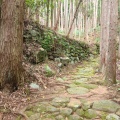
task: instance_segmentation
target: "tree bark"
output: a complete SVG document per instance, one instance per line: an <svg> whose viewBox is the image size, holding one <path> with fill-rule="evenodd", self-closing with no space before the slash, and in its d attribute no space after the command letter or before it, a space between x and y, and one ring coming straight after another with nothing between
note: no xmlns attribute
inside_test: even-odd
<svg viewBox="0 0 120 120"><path fill-rule="evenodd" d="M107 85L111 85L116 83L116 42L117 32L118 16L118 0L108 0L108 4L109 8L108 10L109 14L108 12L109 17L107 18L109 18L109 22L107 23L106 23L108 27L108 35L107 33L108 37L107 40L108 40L106 55L106 65L105 78L105 82Z"/></svg>
<svg viewBox="0 0 120 120"><path fill-rule="evenodd" d="M58 26L60 17L61 11L61 1L58 2L57 14L56 23L55 22L54 30L57 31L58 30Z"/></svg>
<svg viewBox="0 0 120 120"><path fill-rule="evenodd" d="M107 44L107 40L106 36L107 38L106 32L107 34L107 29L108 15L108 0L103 0L102 2L102 6L101 21L101 34L100 49L100 71L104 74L105 73L106 61L106 51Z"/></svg>
<svg viewBox="0 0 120 120"><path fill-rule="evenodd" d="M13 88L11 89L16 89L18 85L23 79L22 59L23 51L23 28L24 10L24 0L4 0L2 1L1 12L1 18L0 35L0 88L4 88L5 85L8 84Z"/></svg>
<svg viewBox="0 0 120 120"><path fill-rule="evenodd" d="M73 24L75 19L77 16L80 4L82 1L83 0L80 0L77 7L76 6L76 10L74 14L73 21L72 19L71 23L67 36L68 37L72 29Z"/></svg>
<svg viewBox="0 0 120 120"><path fill-rule="evenodd" d="M47 7L47 18L46 25L48 28L49 24L49 12L50 0L48 0Z"/></svg>

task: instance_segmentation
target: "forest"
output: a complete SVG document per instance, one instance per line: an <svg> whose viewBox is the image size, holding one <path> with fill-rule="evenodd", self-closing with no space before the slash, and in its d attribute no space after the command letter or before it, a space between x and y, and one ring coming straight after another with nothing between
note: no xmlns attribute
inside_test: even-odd
<svg viewBox="0 0 120 120"><path fill-rule="evenodd" d="M120 0L0 0L0 120L120 120Z"/></svg>

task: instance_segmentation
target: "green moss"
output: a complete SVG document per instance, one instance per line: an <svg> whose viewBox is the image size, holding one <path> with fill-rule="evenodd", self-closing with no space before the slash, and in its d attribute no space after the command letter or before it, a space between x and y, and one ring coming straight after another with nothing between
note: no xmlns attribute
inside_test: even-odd
<svg viewBox="0 0 120 120"><path fill-rule="evenodd" d="M39 24L32 22L30 23L29 23L32 27L32 29L28 30L27 28L24 32L24 41L31 41L31 39L37 42L38 43L47 51L48 57L51 55L54 55L55 57L59 57L64 55L70 58L72 62L73 58L74 58L74 60L78 59L79 57L79 60L83 60L88 58L91 52L90 53L90 48L86 43L74 40L74 39L67 38L64 36L59 35L57 34L53 31L47 28L43 27L44 28L39 27ZM54 54L57 53L57 55Z"/></svg>
<svg viewBox="0 0 120 120"><path fill-rule="evenodd" d="M29 117L35 114L35 112L31 111L25 111L25 114Z"/></svg>

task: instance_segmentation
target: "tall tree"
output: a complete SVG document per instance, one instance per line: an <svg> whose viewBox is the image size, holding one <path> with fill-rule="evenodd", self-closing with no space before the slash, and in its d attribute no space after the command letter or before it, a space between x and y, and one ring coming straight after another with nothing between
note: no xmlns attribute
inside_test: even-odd
<svg viewBox="0 0 120 120"><path fill-rule="evenodd" d="M103 0L103 2L105 2L107 6L106 8L104 6L104 9L106 9L107 16L102 16L103 18L103 20L105 20L105 18L104 17L106 17L106 19L108 21L106 21L101 21L105 23L104 28L102 27L103 28L101 29L105 29L106 27L106 31L104 34L102 30L102 39L103 38L105 38L106 42L105 40L106 43L104 47L106 47L105 52L105 82L107 85L116 83L116 42L117 32L118 16L118 0ZM107 37L104 37L105 35ZM104 5L103 3L102 5ZM102 42L104 42L103 40Z"/></svg>
<svg viewBox="0 0 120 120"><path fill-rule="evenodd" d="M49 24L49 10L50 4L50 0L48 0L47 3L47 16L46 25L48 28Z"/></svg>
<svg viewBox="0 0 120 120"><path fill-rule="evenodd" d="M1 18L0 35L0 72L0 88L2 88L7 84L11 86L12 88L16 88L21 80L23 80L23 71L22 66L23 44L23 28L24 10L24 0L2 0L1 11Z"/></svg>
<svg viewBox="0 0 120 120"><path fill-rule="evenodd" d="M79 7L81 2L83 1L81 0L79 0L79 2L76 8L76 10L74 14L73 20L71 22L69 30L67 34L68 37L70 33L71 32L74 21L78 14Z"/></svg>

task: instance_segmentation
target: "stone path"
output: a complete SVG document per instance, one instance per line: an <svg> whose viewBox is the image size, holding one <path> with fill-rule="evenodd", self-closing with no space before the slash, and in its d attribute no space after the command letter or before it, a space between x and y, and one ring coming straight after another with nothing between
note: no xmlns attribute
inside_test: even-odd
<svg viewBox="0 0 120 120"><path fill-rule="evenodd" d="M114 102L110 99L109 98L109 93L106 87L101 84L103 84L100 75L98 75L96 66L98 66L97 61L96 59L89 62L85 62L81 65L76 68L75 70L71 71L70 75L66 75L65 77L61 78L57 78L57 82L58 80L62 85L63 83L63 87L56 87L54 93L58 93L57 94L52 100L41 102L27 108L24 113L28 116L29 120L120 120L120 106L118 103Z"/></svg>

